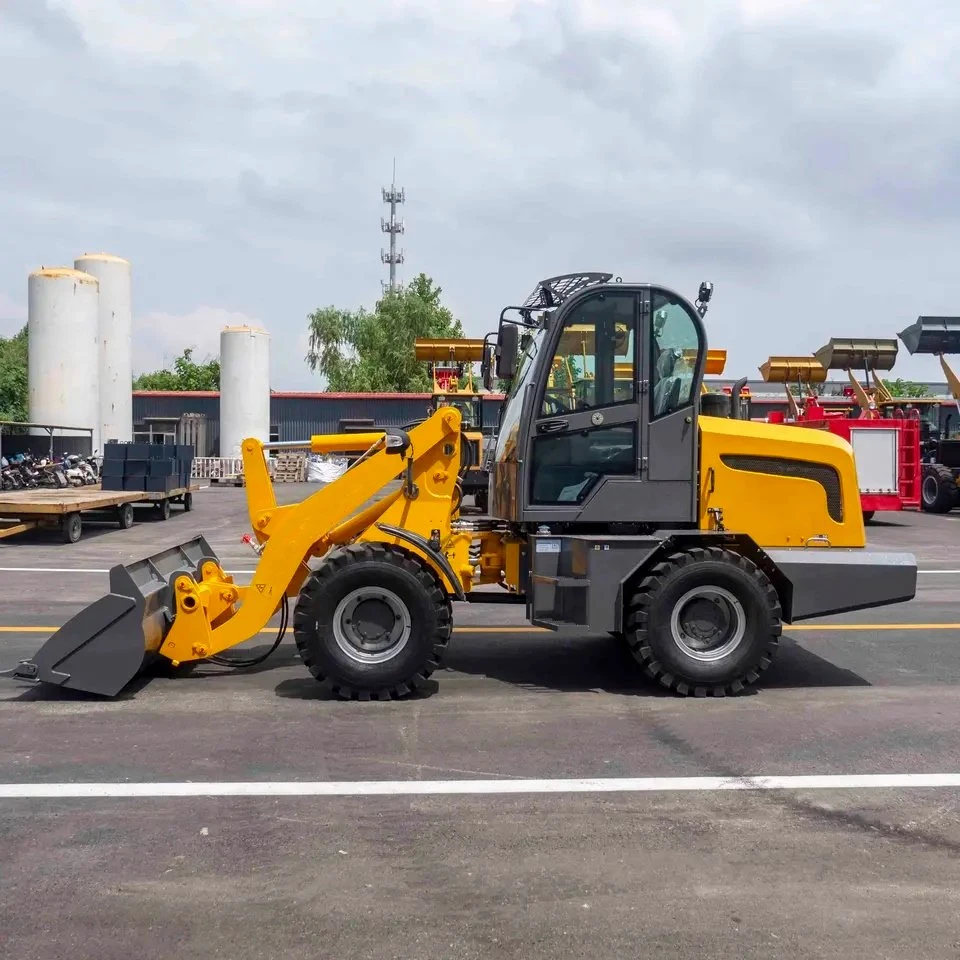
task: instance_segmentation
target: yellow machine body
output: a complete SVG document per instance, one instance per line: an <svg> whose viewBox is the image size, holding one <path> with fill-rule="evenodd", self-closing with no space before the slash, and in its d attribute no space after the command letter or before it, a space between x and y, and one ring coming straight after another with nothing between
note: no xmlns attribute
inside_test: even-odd
<svg viewBox="0 0 960 960"><path fill-rule="evenodd" d="M451 596L464 595L480 584L500 584L512 592L522 593L520 553L524 538L508 534L457 529L457 515L452 509L460 452L460 416L453 408L444 408L410 431L411 450L405 462L382 449L300 503L278 507L259 441L246 440L243 449L250 522L263 550L251 584L241 588L214 563L206 565L199 583L184 575L176 585L177 615L159 653L177 663L211 656L251 639L267 624L284 598L296 596L308 571L308 563L334 547L354 541L391 543L415 554L430 567ZM749 535L760 547L838 546L863 547L865 539L855 468L848 445L832 435L764 424L701 416L700 528L716 530L719 509L725 528ZM383 434L347 434L312 437L313 452L358 451L381 442ZM826 481L755 469L784 460L816 464ZM439 566L435 555L385 528L404 531L424 539L436 535L445 564ZM409 500L402 486L374 499L408 464L418 494ZM757 510L757 503L791 505L787 510Z"/></svg>
<svg viewBox="0 0 960 960"><path fill-rule="evenodd" d="M725 529L746 532L759 546L770 547L832 546L837 547L864 547L865 535L856 470L848 443L826 432L799 430L792 427L704 416L700 418L700 529L716 530L719 509ZM805 469L785 472L784 465L805 464ZM782 509L758 509L758 505L783 504Z"/></svg>

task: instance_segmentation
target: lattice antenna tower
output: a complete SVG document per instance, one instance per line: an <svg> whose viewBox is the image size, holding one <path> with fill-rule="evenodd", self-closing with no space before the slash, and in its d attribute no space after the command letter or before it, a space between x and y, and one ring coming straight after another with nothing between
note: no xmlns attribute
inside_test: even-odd
<svg viewBox="0 0 960 960"><path fill-rule="evenodd" d="M389 188L382 188L382 202L390 207L389 219L381 218L381 231L389 235L389 251L381 250L381 261L389 266L389 282L381 282L384 292L397 292L400 288L397 281L396 272L397 264L404 264L404 251L397 249L397 237L405 232L405 224L403 220L397 218L397 206L405 202L405 192L403 188L396 185L396 164L394 159L392 184Z"/></svg>

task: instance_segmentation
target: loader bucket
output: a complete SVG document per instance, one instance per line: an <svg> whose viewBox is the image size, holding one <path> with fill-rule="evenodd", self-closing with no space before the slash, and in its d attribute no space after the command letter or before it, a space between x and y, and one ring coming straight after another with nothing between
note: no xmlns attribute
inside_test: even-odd
<svg viewBox="0 0 960 960"><path fill-rule="evenodd" d="M727 356L727 350L719 348L712 348L707 351L704 367L704 374L711 375L719 375L724 372ZM691 363L697 359L697 351L685 351L683 355L684 359Z"/></svg>
<svg viewBox="0 0 960 960"><path fill-rule="evenodd" d="M898 334L910 354L960 354L960 317L946 317L922 316Z"/></svg>
<svg viewBox="0 0 960 960"><path fill-rule="evenodd" d="M826 369L812 356L772 356L758 368L765 382L778 383L820 383L825 382L827 375Z"/></svg>
<svg viewBox="0 0 960 960"><path fill-rule="evenodd" d="M843 370L891 370L896 362L898 347L896 339L857 339L831 338L828 344L816 351L814 355L817 361L826 369Z"/></svg>
<svg viewBox="0 0 960 960"><path fill-rule="evenodd" d="M202 536L131 564L114 566L109 573L110 592L79 612L50 637L31 660L23 661L12 673L13 678L47 683L78 691L114 697L153 659L171 625L174 606L171 585L175 577L186 573L199 581L201 563L218 558Z"/></svg>

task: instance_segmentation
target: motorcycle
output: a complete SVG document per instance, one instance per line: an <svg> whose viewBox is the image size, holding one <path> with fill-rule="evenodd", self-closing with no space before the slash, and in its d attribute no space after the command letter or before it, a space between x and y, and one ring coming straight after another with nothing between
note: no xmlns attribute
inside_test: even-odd
<svg viewBox="0 0 960 960"><path fill-rule="evenodd" d="M70 484L76 486L96 484L99 480L88 462L78 454L64 454L61 461L60 466Z"/></svg>
<svg viewBox="0 0 960 960"><path fill-rule="evenodd" d="M18 470L17 471L6 457L0 457L0 489L7 490L12 490L23 489L25 484Z"/></svg>
<svg viewBox="0 0 960 960"><path fill-rule="evenodd" d="M69 486L69 482L60 466L45 459L38 461L31 454L18 454L14 459L17 468L27 487L39 487L62 488Z"/></svg>
<svg viewBox="0 0 960 960"><path fill-rule="evenodd" d="M84 461L89 467L92 472L96 482L100 482L101 476L102 458L97 455L96 450L92 455L85 458Z"/></svg>

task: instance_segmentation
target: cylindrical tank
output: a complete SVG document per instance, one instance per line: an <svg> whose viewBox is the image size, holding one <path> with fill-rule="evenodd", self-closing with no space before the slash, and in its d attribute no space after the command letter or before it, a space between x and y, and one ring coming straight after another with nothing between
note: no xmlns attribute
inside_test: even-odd
<svg viewBox="0 0 960 960"><path fill-rule="evenodd" d="M29 418L31 422L93 429L92 448L100 448L98 395L99 390L98 353L99 283L95 276L66 267L40 269L30 274L28 281L28 396ZM83 433L61 432L60 435L84 435ZM35 434L48 435L42 430L33 430Z"/></svg>
<svg viewBox="0 0 960 960"><path fill-rule="evenodd" d="M130 263L125 259L108 254L83 254L75 262L75 268L99 279L99 419L100 435L103 443L111 440L126 441L132 440L132 287Z"/></svg>
<svg viewBox="0 0 960 960"><path fill-rule="evenodd" d="M270 427L270 393L269 336L265 330L248 326L228 326L220 332L220 457L240 457L242 441L246 438L253 437L268 443Z"/></svg>

